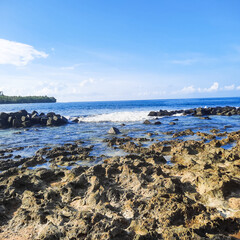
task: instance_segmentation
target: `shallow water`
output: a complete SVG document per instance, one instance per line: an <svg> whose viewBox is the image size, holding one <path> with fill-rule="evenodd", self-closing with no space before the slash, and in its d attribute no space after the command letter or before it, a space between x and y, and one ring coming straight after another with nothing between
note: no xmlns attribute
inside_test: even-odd
<svg viewBox="0 0 240 240"><path fill-rule="evenodd" d="M235 142L231 143L229 143L222 146L221 147L226 150L230 150L234 147L235 147L237 143Z"/></svg>
<svg viewBox="0 0 240 240"><path fill-rule="evenodd" d="M40 148L48 146L51 147L67 143L71 143L77 140L82 140L84 146L95 145L90 155L97 156L105 155L108 156L121 156L125 154L123 151L116 150L109 148L102 140L113 137L107 133L111 126L115 126L121 131L120 138L124 135L132 137L142 137L160 141L171 139L171 136L163 134L161 132L171 131L175 132L190 129L194 132L201 131L209 133L211 129L216 128L220 129L220 132L239 130L240 124L240 116L233 116L229 117L223 116L210 116L212 120L206 120L191 116L178 116L164 117L154 120L156 118L147 116L150 111L164 109L170 110L179 109L186 109L198 107L235 106L240 107L240 98L218 98L214 99L192 99L170 100L121 101L103 102L67 103L31 104L18 104L0 105L0 111L10 112L25 109L30 112L35 110L46 113L52 111L70 118L78 116L82 122L77 124L70 124L58 127L34 127L27 129L12 129L0 130L0 149L22 147L25 149L14 152L14 156L19 154L23 157L30 157ZM162 125L146 125L142 123L145 119L150 119L154 124L154 121L161 121ZM181 139L186 140L192 139L198 140L198 136L186 136ZM176 125L169 125L169 123L177 118ZM142 143L147 146L153 142L146 142ZM150 138L146 133L154 133ZM224 126L231 126L225 130ZM121 126L123 122L126 126Z"/></svg>

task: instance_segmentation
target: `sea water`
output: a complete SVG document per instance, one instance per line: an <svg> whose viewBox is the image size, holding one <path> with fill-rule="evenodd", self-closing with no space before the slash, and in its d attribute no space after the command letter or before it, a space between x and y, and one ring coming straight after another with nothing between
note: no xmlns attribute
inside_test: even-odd
<svg viewBox="0 0 240 240"><path fill-rule="evenodd" d="M199 131L208 132L213 128L218 128L221 132L228 131L237 131L240 127L240 116L210 116L212 120L206 120L191 116L183 116L179 115L168 117L162 117L157 120L163 124L159 125L146 125L142 122L147 119L151 120L155 118L147 116L150 111L188 109L200 107L206 107L229 106L240 107L240 98L206 98L204 99L191 99L147 100L125 101L85 102L55 103L13 104L0 105L0 112L12 112L24 109L31 113L34 110L45 113L52 112L63 115L70 120L75 117L79 117L80 123L73 123L57 127L32 127L28 129L8 129L0 130L0 149L24 147L24 149L14 152L15 155L20 155L24 157L32 156L39 148L55 146L73 142L77 140L83 141L83 146L94 145L91 155L99 156L102 154L109 156L125 155L122 151L110 149L103 140L112 136L107 133L111 126L118 127L121 132L119 136L142 137L151 138L155 141L167 140L172 137L164 134L162 132L171 131L176 132L191 128L195 132ZM175 118L179 118L175 125L168 125ZM152 137L148 137L147 133L155 133ZM196 138L196 136L187 136L186 139ZM227 124L230 128L224 129Z"/></svg>

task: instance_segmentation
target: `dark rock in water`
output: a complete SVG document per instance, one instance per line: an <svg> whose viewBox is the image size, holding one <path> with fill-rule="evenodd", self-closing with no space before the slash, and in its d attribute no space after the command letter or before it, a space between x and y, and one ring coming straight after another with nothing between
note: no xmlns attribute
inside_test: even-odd
<svg viewBox="0 0 240 240"><path fill-rule="evenodd" d="M197 116L202 117L200 116L217 115L229 116L236 115L240 115L240 108L239 108L227 106L225 107L212 107L204 108L200 107L195 109L179 110L172 111L162 110L156 111L152 111L147 115L150 116L172 116L176 114L190 115ZM205 118L203 119L207 119L209 118Z"/></svg>
<svg viewBox="0 0 240 240"><path fill-rule="evenodd" d="M208 113L207 109L203 108L199 107L201 108L197 108L196 110L196 114L195 115L197 116L201 116L209 114Z"/></svg>
<svg viewBox="0 0 240 240"><path fill-rule="evenodd" d="M152 111L147 115L150 116L158 116L157 113L157 112Z"/></svg>
<svg viewBox="0 0 240 240"><path fill-rule="evenodd" d="M231 125L227 125L223 127L225 128L223 129L232 128L232 126Z"/></svg>
<svg viewBox="0 0 240 240"><path fill-rule="evenodd" d="M2 112L0 114L0 128L6 128L9 126L8 117L9 119L9 114Z"/></svg>
<svg viewBox="0 0 240 240"><path fill-rule="evenodd" d="M111 127L109 131L107 132L110 134L119 134L120 133L119 129L115 127Z"/></svg>
<svg viewBox="0 0 240 240"><path fill-rule="evenodd" d="M16 119L13 119L12 124L13 129L14 128L18 128L22 126L22 124L21 119L20 121L17 117Z"/></svg>
<svg viewBox="0 0 240 240"><path fill-rule="evenodd" d="M32 125L31 121L24 121L26 122L22 122L22 126L25 127L31 127Z"/></svg>
<svg viewBox="0 0 240 240"><path fill-rule="evenodd" d="M41 118L37 113L33 113L31 116L31 120L33 124L39 124L41 120Z"/></svg>
<svg viewBox="0 0 240 240"><path fill-rule="evenodd" d="M75 117L71 119L71 122L78 123L79 121L78 117Z"/></svg>
<svg viewBox="0 0 240 240"><path fill-rule="evenodd" d="M38 112L34 110L31 114L32 115L37 114L38 116Z"/></svg>
<svg viewBox="0 0 240 240"><path fill-rule="evenodd" d="M54 112L49 112L48 114L47 112L47 117L52 117L56 115Z"/></svg>
<svg viewBox="0 0 240 240"><path fill-rule="evenodd" d="M169 125L176 125L176 123L174 122L170 122Z"/></svg>
<svg viewBox="0 0 240 240"><path fill-rule="evenodd" d="M39 115L41 116L40 120L40 124L43 125L47 125L48 118L44 115Z"/></svg>
<svg viewBox="0 0 240 240"><path fill-rule="evenodd" d="M172 121L179 121L179 119L175 118L177 119L173 119Z"/></svg>
<svg viewBox="0 0 240 240"><path fill-rule="evenodd" d="M207 116L205 117L198 117L201 119L207 120L211 120L211 118Z"/></svg>
<svg viewBox="0 0 240 240"><path fill-rule="evenodd" d="M28 116L26 115L27 116L22 116L21 119L22 123L23 122L30 120Z"/></svg>
<svg viewBox="0 0 240 240"><path fill-rule="evenodd" d="M54 125L54 121L52 117L49 117L47 120L46 125L49 126L53 126Z"/></svg>
<svg viewBox="0 0 240 240"><path fill-rule="evenodd" d="M18 112L13 112L8 114L6 113L0 113L0 129L9 128L19 128L24 127L22 128L30 127L34 125L39 124L45 126L58 126L63 125L68 123L68 120L64 117L55 113L51 112L46 115L42 112L39 116L36 111L33 111L30 115L26 110L22 110Z"/></svg>
<svg viewBox="0 0 240 240"><path fill-rule="evenodd" d="M148 120L146 120L142 123L145 124L150 124L152 123Z"/></svg>
<svg viewBox="0 0 240 240"><path fill-rule="evenodd" d="M63 116L60 116L61 124L62 125L67 124L68 123L68 119Z"/></svg>
<svg viewBox="0 0 240 240"><path fill-rule="evenodd" d="M161 125L161 122L159 121L157 121L153 124L156 125Z"/></svg>
<svg viewBox="0 0 240 240"><path fill-rule="evenodd" d="M184 116L189 115L195 114L195 110L193 109L188 109L190 110L185 110L183 111L183 115L186 115Z"/></svg>
<svg viewBox="0 0 240 240"><path fill-rule="evenodd" d="M66 124L68 121L65 117L58 115L52 115L52 117L48 117L46 124L48 126L58 126Z"/></svg>
<svg viewBox="0 0 240 240"><path fill-rule="evenodd" d="M27 116L28 114L29 113L25 110L20 110L19 112L21 116Z"/></svg>
<svg viewBox="0 0 240 240"><path fill-rule="evenodd" d="M121 126L126 126L126 124L122 123Z"/></svg>
<svg viewBox="0 0 240 240"><path fill-rule="evenodd" d="M1 120L6 122L8 120L9 114L2 112L0 114L0 118Z"/></svg>

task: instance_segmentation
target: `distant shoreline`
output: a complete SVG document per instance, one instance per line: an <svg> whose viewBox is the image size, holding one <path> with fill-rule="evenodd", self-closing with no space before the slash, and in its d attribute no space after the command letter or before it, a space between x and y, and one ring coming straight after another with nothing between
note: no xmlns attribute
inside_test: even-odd
<svg viewBox="0 0 240 240"><path fill-rule="evenodd" d="M0 98L0 104L15 104L32 103L55 103L57 101L56 98L52 97L42 96L9 96L1 95Z"/></svg>

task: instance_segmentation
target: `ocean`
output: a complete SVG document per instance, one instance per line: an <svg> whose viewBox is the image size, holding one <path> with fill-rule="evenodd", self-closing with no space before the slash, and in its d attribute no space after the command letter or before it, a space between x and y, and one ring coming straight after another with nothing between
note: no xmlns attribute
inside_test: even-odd
<svg viewBox="0 0 240 240"><path fill-rule="evenodd" d="M31 113L34 110L45 113L52 112L63 115L70 120L75 117L80 118L80 123L71 123L64 126L56 127L32 127L28 129L8 129L0 130L0 149L24 147L22 149L14 151L13 155L19 155L23 157L30 157L39 149L45 147L52 147L68 143L72 143L77 140L83 141L83 145L88 146L95 145L91 154L99 157L97 161L102 161L101 155L108 157L125 155L123 151L117 150L107 147L107 144L102 140L111 137L107 132L113 126L118 128L122 133L117 136L143 137L150 138L146 133L155 133L152 137L152 142L170 139L172 137L162 132L171 131L175 132L190 129L195 132L199 131L208 132L213 128L218 128L221 132L228 131L236 131L240 129L240 116L211 116L211 120L206 120L191 116L184 116L178 115L159 118L161 125L147 125L143 124L143 120L150 119L155 118L147 116L150 111L187 109L201 107L231 106L240 107L240 97L234 98L216 98L153 100L90 102L51 103L31 104L12 104L0 105L0 112L12 112L24 109ZM196 135L183 137L183 139L197 139ZM169 125L169 122L177 118L176 125Z"/></svg>

